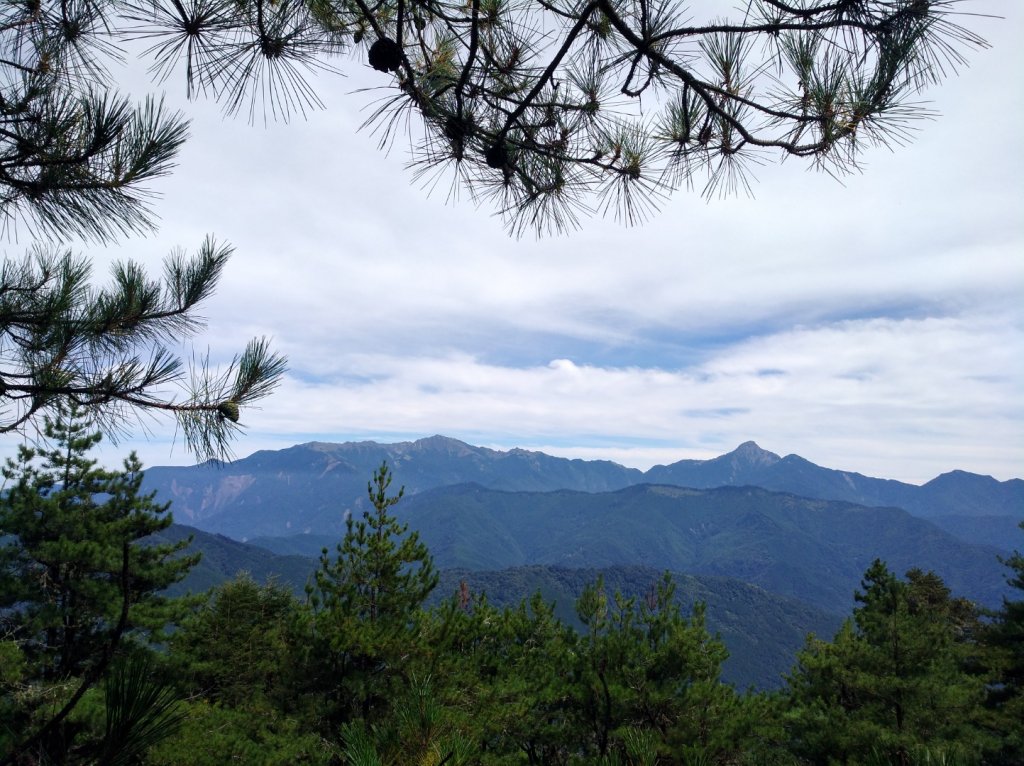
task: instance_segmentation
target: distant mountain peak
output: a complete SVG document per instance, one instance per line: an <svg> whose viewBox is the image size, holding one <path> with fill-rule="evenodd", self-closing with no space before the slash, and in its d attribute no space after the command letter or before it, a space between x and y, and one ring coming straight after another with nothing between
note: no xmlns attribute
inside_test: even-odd
<svg viewBox="0 0 1024 766"><path fill-rule="evenodd" d="M449 456L457 458L477 454L485 450L454 438L442 435L434 435L416 440L410 444L406 443L411 450Z"/></svg>
<svg viewBox="0 0 1024 766"><path fill-rule="evenodd" d="M959 469L955 469L941 474L928 482L923 486L948 492L950 488L965 489L969 487L976 489L983 488L994 488L1003 483L991 476L972 473ZM1011 481L1004 484L1010 485Z"/></svg>
<svg viewBox="0 0 1024 766"><path fill-rule="evenodd" d="M460 440L447 436L439 434L435 434L431 436L418 439L413 443L425 446L451 446L456 445L461 447L470 445Z"/></svg>
<svg viewBox="0 0 1024 766"><path fill-rule="evenodd" d="M740 458L751 464L760 465L771 465L781 460L779 455L763 449L755 441L749 440L739 445L734 451L721 457L731 457Z"/></svg>

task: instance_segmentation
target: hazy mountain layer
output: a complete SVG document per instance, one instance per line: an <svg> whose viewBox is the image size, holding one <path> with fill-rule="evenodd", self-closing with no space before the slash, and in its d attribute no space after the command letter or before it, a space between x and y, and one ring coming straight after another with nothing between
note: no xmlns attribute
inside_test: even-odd
<svg viewBox="0 0 1024 766"><path fill-rule="evenodd" d="M1021 513L1011 502L1024 482L996 480L955 471L920 487L824 469L795 456L782 458L748 443L720 458L654 468L646 475L684 484L780 483L785 476L806 495L848 492L877 503L890 496L918 509L928 493L941 493L943 514L933 516L948 532L902 511L765 491L746 486L709 490L638 484L644 474L609 462L568 460L521 450L505 452L473 447L451 439L437 437L387 446L370 442L335 445L314 443L274 452L263 452L224 466L212 464L188 468L154 468L146 473L147 486L173 502L176 520L239 539L297 537L259 540L278 553L316 555L322 546L331 547L343 535L345 515L366 509L366 482L385 459L395 472L395 488L404 483L408 495L395 509L421 533L441 566L485 570L534 565L580 568L637 565L664 570L736 577L837 613L847 613L861 574L876 556L901 573L914 566L937 571L956 592L994 607L1004 591L1004 577L994 549L965 543L964 538L1000 543L1003 551L1022 544L1011 514L976 515L983 506Z"/></svg>
<svg viewBox="0 0 1024 766"><path fill-rule="evenodd" d="M211 534L184 525L174 524L152 537L158 542L175 542L191 537L192 541L187 552L202 552L201 559L184 580L172 586L168 591L171 595L182 595L186 593L200 593L229 579L241 572L248 572L257 582L264 582L269 578L274 578L299 593L303 593L303 587L316 565L316 561L306 556L276 554L263 548L242 543L221 535Z"/></svg>
<svg viewBox="0 0 1024 766"><path fill-rule="evenodd" d="M971 516L1012 516L1024 519L1024 481L1017 479L1000 482L991 477L960 471L945 473L921 486L891 480L868 477L858 473L820 467L796 455L780 456L761 449L754 442L747 442L728 454L706 461L685 460L666 466L655 466L645 474L645 481L699 488L750 485L821 499L842 500L868 506L895 506L924 517L936 517L948 515Z"/></svg>
<svg viewBox="0 0 1024 766"><path fill-rule="evenodd" d="M977 534L970 523L953 523L947 526L971 542L998 541L1003 535L991 531L1014 527L1014 519L1024 519L1024 480L1003 481L955 470L920 486L819 467L795 455L780 457L749 441L727 455L704 461L686 460L642 472L605 461L570 460L522 450L499 451L468 445L453 439L438 437L387 445L368 442L338 444L310 443L278 451L264 451L226 465L211 464L189 467L153 467L146 472L146 488L157 490L161 499L173 501L177 520L239 539L305 533L335 535L342 533L344 514L364 508L367 479L386 460L395 474L395 486L404 485L409 496L441 486L472 482L488 488L512 491L570 490L599 493L644 483L659 483L698 488L725 486L757 486L807 497L883 507L896 506L927 518L987 516Z"/></svg>

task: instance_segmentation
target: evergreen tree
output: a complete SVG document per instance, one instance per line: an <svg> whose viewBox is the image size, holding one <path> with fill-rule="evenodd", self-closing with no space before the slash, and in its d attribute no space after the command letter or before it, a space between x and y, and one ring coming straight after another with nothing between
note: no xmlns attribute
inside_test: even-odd
<svg viewBox="0 0 1024 766"><path fill-rule="evenodd" d="M189 541L171 545L152 544L144 539L172 524L168 506L155 503L152 495L139 495L143 473L134 453L125 460L123 471L105 471L86 455L102 438L80 412L73 408L45 421L45 432L53 447L39 451L22 447L16 460L9 460L2 473L9 485L0 502L0 611L4 633L17 644L24 667L20 681L34 691L25 707L11 711L16 751L30 746L57 753L68 734L63 723L85 693L103 677L127 635L158 635L174 614L174 604L159 593L182 578L199 557L182 554ZM74 691L58 694L56 712L43 715L54 689L63 687Z"/></svg>
<svg viewBox="0 0 1024 766"><path fill-rule="evenodd" d="M515 607L498 611L480 598L467 607L465 627L455 635L465 658L460 666L472 668L478 685L471 697L472 710L471 721L476 725L482 751L496 753L494 763L522 763L512 755L520 753L528 764L561 764L569 762L573 755L582 752L589 735L581 725L581 717L574 708L574 685L580 637L555 617L553 604L547 603L538 592Z"/></svg>
<svg viewBox="0 0 1024 766"><path fill-rule="evenodd" d="M351 722L342 728L342 751L348 764L445 764L449 766L468 766L481 763L480 751L463 728L467 728L463 717L451 715L451 710L444 705L433 678L412 675L392 704L391 712L387 718L371 726L364 721Z"/></svg>
<svg viewBox="0 0 1024 766"><path fill-rule="evenodd" d="M179 682L191 696L200 693L207 699L232 706L253 707L269 700L282 707L289 706L288 696L293 690L289 683L289 665L297 652L293 628L300 604L291 591L273 581L260 586L245 572L238 577L215 588L201 607L181 620L170 640L170 661Z"/></svg>
<svg viewBox="0 0 1024 766"><path fill-rule="evenodd" d="M152 98L136 108L113 91L114 71L124 37L149 40L155 76L162 81L183 64L189 96L210 92L229 110L283 117L320 105L306 74L333 69L336 55L365 46L367 60L397 87L371 118L389 145L396 124L408 110L421 114L423 131L412 147L417 173L454 170L454 180L475 197L492 198L512 229L562 230L593 211L614 213L628 222L640 221L672 191L703 174L707 195L749 186L748 167L768 155L801 157L832 172L854 169L864 145L903 143L914 118L928 115L916 102L919 91L955 70L983 40L956 22L958 0L750 2L742 18L693 24L671 3L636 0L592 0L586 3L524 3L517 0L338 2L315 0L159 0L143 2L37 0L0 7L0 215L5 232L58 242L77 237L100 242L153 229L146 184L168 172L187 135L187 122ZM98 426L112 433L140 411L176 414L188 447L204 458L225 456L242 407L270 393L285 368L263 339L252 342L222 376L202 368L193 381L183 375L183 361L156 340L179 339L195 330L195 305L212 292L224 260L205 251L196 261L170 263L165 294L134 264L116 266L114 288L99 294L87 289L88 261L46 244L24 259L5 259L0 283L0 432L22 432L54 406L71 401L95 409ZM167 396L166 383L181 384L182 394Z"/></svg>
<svg viewBox="0 0 1024 766"><path fill-rule="evenodd" d="M1024 554L1017 550L1003 561L1012 571L1007 580L1021 598L1004 597L1002 607L982 634L986 650L986 663L992 675L986 705L990 712L988 723L1000 744L991 758L992 762L1002 764L1015 764L1024 762L1024 654ZM1024 529L1024 521L1020 526Z"/></svg>
<svg viewBox="0 0 1024 766"><path fill-rule="evenodd" d="M188 703L182 706L184 721L180 731L148 754L146 763L161 764L219 765L232 762L287 766L297 763L329 763L334 749L316 732L315 711L307 711L297 675L304 669L297 661L301 654L298 644L303 636L296 631L304 606L290 591L272 580L260 586L245 572L214 589L205 603L180 621L170 640L166 671Z"/></svg>
<svg viewBox="0 0 1024 766"><path fill-rule="evenodd" d="M600 581L585 590L577 603L578 614L586 629L581 639L577 666L578 706L590 731L590 751L594 757L628 756L629 747L675 760L696 758L726 760L741 750L743 734L735 727L739 701L733 689L721 683L719 671L728 653L720 640L706 632L703 604L697 603L688 619L675 599L675 582L668 572L641 600L619 596L609 599Z"/></svg>
<svg viewBox="0 0 1024 766"><path fill-rule="evenodd" d="M351 46L366 47L366 60L395 86L392 96L382 99L371 120L386 147L409 112L420 114L423 130L413 141L413 166L419 176L446 172L474 197L492 199L513 229L558 230L574 226L583 214L610 212L630 223L642 220L673 190L699 182L708 196L750 187L749 167L771 157L800 157L831 172L855 170L864 146L905 143L914 120L929 115L917 102L920 91L965 63L965 53L984 41L960 25L957 0L867 0L855 2L757 0L742 4L735 17L692 21L688 6L643 0L535 3L512 0L390 0L381 3L248 0L244 2L159 2L143 6L134 14L164 75L183 60L190 89L216 93L229 111L246 110L285 114L318 104L304 72L331 67L330 58Z"/></svg>
<svg viewBox="0 0 1024 766"><path fill-rule="evenodd" d="M913 570L903 582L877 559L864 575L853 618L845 623L831 644L812 638L799 656L797 668L789 683L795 751L815 762L861 763L880 755L888 762L905 766L924 748L939 753L978 757L986 743L977 723L984 683L966 670L966 660L975 650L971 643L974 630L964 628L977 622L968 603L953 598L939 577Z"/></svg>
<svg viewBox="0 0 1024 766"><path fill-rule="evenodd" d="M389 512L400 500L405 488L392 497L388 493L393 477L385 462L375 473L368 487L370 507L358 520L350 516L346 521L346 533L332 558L324 548L312 583L307 587L311 608L312 672L326 683L331 718L337 722L374 718L395 696L397 682L417 642L417 623L424 600L437 585L438 577L427 547Z"/></svg>

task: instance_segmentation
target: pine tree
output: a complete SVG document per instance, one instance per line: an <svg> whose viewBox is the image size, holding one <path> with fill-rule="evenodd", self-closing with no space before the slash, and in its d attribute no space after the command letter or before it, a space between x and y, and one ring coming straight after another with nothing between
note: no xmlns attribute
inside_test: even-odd
<svg viewBox="0 0 1024 766"><path fill-rule="evenodd" d="M531 3L514 0L389 0L380 3L253 0L238 2L176 1L141 5L133 14L141 36L148 38L161 77L183 63L190 91L215 93L230 111L284 115L319 105L306 74L333 67L333 58L350 47L365 49L365 59L393 89L370 118L383 146L389 146L410 113L421 117L422 131L412 140L412 165L417 176L444 176L476 198L491 199L514 231L566 229L586 215L611 213L630 223L643 220L676 188L703 185L705 195L736 192L751 186L750 167L771 158L799 157L832 173L854 171L865 146L902 144L911 138L914 121L930 114L918 103L920 91L964 65L966 53L985 42L960 24L959 0L862 0L857 2L757 0L742 4L733 17L692 20L687 6L661 0L600 0Z"/></svg>
<svg viewBox="0 0 1024 766"><path fill-rule="evenodd" d="M539 592L517 606L499 611L478 599L468 610L466 624L457 635L468 666L475 672L479 685L472 700L471 721L479 727L479 737L488 749L500 753L521 753L529 764L564 764L576 753L582 753L591 735L581 722L583 716L575 710L579 635L555 617L553 604L545 601Z"/></svg>
<svg viewBox="0 0 1024 766"><path fill-rule="evenodd" d="M147 754L146 764L199 764L254 763L273 765L331 763L332 746L319 734L303 706L311 700L301 695L303 670L299 642L308 636L301 634L303 605L290 590L273 580L258 585L247 573L242 573L214 588L204 603L180 621L168 643L167 674L187 702L181 705L185 720L179 731Z"/></svg>
<svg viewBox="0 0 1024 766"><path fill-rule="evenodd" d="M140 265L131 262L114 264L113 285L100 290L89 285L90 267L86 259L40 247L22 261L6 260L0 273L0 432L25 432L38 418L72 405L88 410L95 426L106 433L118 435L142 412L173 414L177 419L187 446L202 458L227 456L230 438L239 433L240 409L271 393L285 370L285 360L270 351L266 339L253 340L225 371L212 371L202 361L192 376L186 375L183 360L167 348L193 335L202 324L197 315L201 303L212 294L232 251L208 238L193 258L178 253L166 260L163 284L150 279ZM167 395L175 387L180 395Z"/></svg>
<svg viewBox="0 0 1024 766"><path fill-rule="evenodd" d="M967 658L976 652L972 644L978 619L970 603L952 597L938 576L912 569L906 582L899 579L878 559L864 574L853 618L847 621L831 643L811 638L789 683L795 751L818 762L829 758L842 763L857 763L879 755L887 762L907 766L920 750L977 757L988 743L977 724L984 682L967 670Z"/></svg>
<svg viewBox="0 0 1024 766"><path fill-rule="evenodd" d="M576 704L590 733L589 742L593 758L608 758L633 749L685 761L692 758L727 760L740 749L742 735L734 724L739 701L733 689L720 682L721 667L728 654L722 641L707 632L704 618L705 606L697 602L690 617L684 616L675 596L675 581L668 572L640 599L606 595L601 580L585 589L577 603L577 612L586 629L580 641L576 671Z"/></svg>
<svg viewBox="0 0 1024 766"><path fill-rule="evenodd" d="M1015 764L1024 761L1024 728L1020 725L1024 717L1024 554L1018 550L1002 561L1012 571L1007 581L1020 597L1016 598L1004 597L1002 608L994 615L994 619L981 634L986 650L986 664L992 675L986 704L991 716L988 722L999 743L996 753L990 758L994 764ZM1024 521L1020 526L1024 529Z"/></svg>
<svg viewBox="0 0 1024 766"><path fill-rule="evenodd" d="M179 684L192 696L200 693L209 700L235 707L257 707L269 700L282 703L291 690L287 683L290 660L296 653L291 630L301 604L290 591L273 580L261 585L245 573L215 588L201 607L180 622L170 641L170 661Z"/></svg>
<svg viewBox="0 0 1024 766"><path fill-rule="evenodd" d="M391 508L401 500L404 488L392 497L387 494L393 478L386 463L377 470L367 488L371 508L363 512L361 520L348 516L345 536L337 546L334 558L324 549L314 579L307 588L312 611L312 671L329 684L326 693L335 721L370 720L394 698L402 668L417 648L417 623L424 601L439 582L429 551L414 532L391 515Z"/></svg>
<svg viewBox="0 0 1024 766"><path fill-rule="evenodd" d="M339 56L355 48L392 88L370 119L387 147L408 114L418 114L423 131L412 141L413 166L417 176L447 174L474 197L492 199L514 231L564 229L590 213L612 213L629 222L641 221L675 189L701 184L709 196L750 187L750 167L771 158L797 157L833 173L855 170L865 146L903 144L911 137L915 120L930 116L918 94L966 64L966 54L986 43L961 24L960 0L861 0L857 2L752 0L733 16L692 21L686 7L662 0L599 0L533 3L516 0L392 0L371 4L358 0L172 0L72 3L42 0L5 6L0 15L0 71L6 74L0 116L7 129L0 134L0 206L11 220L25 219L40 231L79 232L98 237L147 228L148 218L137 184L165 172L184 135L182 120L151 101L136 111L110 93L108 64L123 36L149 41L154 75L161 81L182 70L189 96L212 94L232 113L285 119L321 105L308 76L336 69Z"/></svg>
<svg viewBox="0 0 1024 766"><path fill-rule="evenodd" d="M74 237L106 244L124 235L154 231L147 184L170 170L189 130L182 114L170 114L153 98L135 108L113 92L110 65L119 58L117 19L124 23L124 5L106 0L71 2L4 3L0 10L0 227L6 236L19 238L22 230L38 243L22 258L5 257L0 272L0 433L26 433L59 407L74 404L90 409L97 427L114 436L142 414L175 414L187 445L202 458L227 456L229 439L238 433L240 409L271 392L284 370L284 360L270 352L265 339L255 340L221 372L200 361L188 376L185 361L169 348L192 336L201 326L197 307L213 293L231 250L208 239L193 259L177 253L166 260L162 285L134 262L114 264L112 286L100 290L89 285L90 261L61 245Z"/></svg>
<svg viewBox="0 0 1024 766"><path fill-rule="evenodd" d="M23 667L20 682L27 689L25 705L10 712L9 731L17 732L14 753L31 747L55 754L67 747L66 719L88 689L102 679L130 633L138 640L160 633L174 614L174 603L159 593L183 577L199 558L182 554L189 541L171 545L151 544L146 538L172 524L168 506L155 503L152 495L141 495L142 467L134 453L124 461L123 471L102 470L86 454L102 439L82 413L73 408L45 421L46 435L53 447L39 451L22 447L16 460L9 460L2 473L9 485L0 502L0 615L4 634L18 647Z"/></svg>
<svg viewBox="0 0 1024 766"><path fill-rule="evenodd" d="M148 41L153 73L161 81L182 68L190 97L208 93L223 101L227 111L284 118L321 105L307 75L335 69L334 59L355 47L395 88L370 118L386 147L406 113L419 114L422 130L411 146L417 175L447 174L474 197L492 200L514 232L564 230L594 211L640 222L674 190L703 177L708 196L748 188L750 166L770 157L800 157L833 173L855 170L864 146L907 142L915 119L929 116L917 95L965 63L967 52L986 43L958 22L959 0L868 0L856 2L753 0L739 19L693 23L673 3L638 0L524 3L517 0L395 0L369 5L360 0L159 0L143 2L37 0L0 7L0 224L10 236L22 229L41 242L27 259L4 259L0 289L0 432L24 432L52 407L72 401L95 409L99 427L112 434L141 412L176 414L188 447L204 458L226 456L243 406L270 393L285 367L263 340L253 341L222 376L202 368L193 381L183 374L183 362L157 340L186 338L196 329L195 305L213 291L224 260L205 251L189 264L177 258L169 267L165 294L132 263L115 267L115 287L101 294L87 290L88 261L53 246L74 237L100 242L154 229L146 185L169 171L187 135L187 121L152 98L135 107L114 91L116 65L125 38ZM167 396L166 383L182 384L183 394Z"/></svg>

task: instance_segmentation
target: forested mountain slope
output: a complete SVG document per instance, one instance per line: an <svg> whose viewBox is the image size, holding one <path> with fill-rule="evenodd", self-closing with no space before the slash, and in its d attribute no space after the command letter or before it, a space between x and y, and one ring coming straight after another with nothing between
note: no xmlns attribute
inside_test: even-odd
<svg viewBox="0 0 1024 766"><path fill-rule="evenodd" d="M705 602L708 628L712 634L719 633L730 654L723 666L723 680L740 688L772 689L782 686L782 676L792 669L795 656L809 633L829 640L840 626L841 618L797 600L780 596L732 578L697 575L674 574L676 598L687 614L696 602ZM500 606L515 606L522 598L536 592L555 605L556 615L566 623L581 628L573 606L587 584L594 583L600 575L608 592L639 599L647 596L663 574L657 569L634 566L620 566L603 569L570 569L559 567L529 566L493 571L443 570L434 600L458 592L461 582L465 582L471 593L485 593L490 603Z"/></svg>
<svg viewBox="0 0 1024 766"><path fill-rule="evenodd" d="M485 570L534 565L580 568L637 565L672 571L736 577L776 593L800 599L834 613L848 613L861 574L876 557L901 573L915 567L939 573L956 593L996 607L1006 586L995 548L969 544L902 510L803 498L751 487L698 490L662 485L638 485L603 494L562 491L544 493L500 492L473 484L433 489L405 499L395 510L397 516L420 533L440 567ZM257 538L259 544L277 552L313 555L331 542L327 536L301 535L281 538Z"/></svg>
<svg viewBox="0 0 1024 766"><path fill-rule="evenodd" d="M955 592L994 607L1006 589L996 550L965 543L904 511L804 498L750 487L697 490L661 485L639 485L608 493L506 493L471 485L434 489L407 499L397 509L398 516L418 530L440 566L488 569L537 564L579 568L633 564L674 571L735 577L780 594L804 600L826 610L848 613L860 576L875 557L885 560L895 572L904 572L914 567L937 572Z"/></svg>

